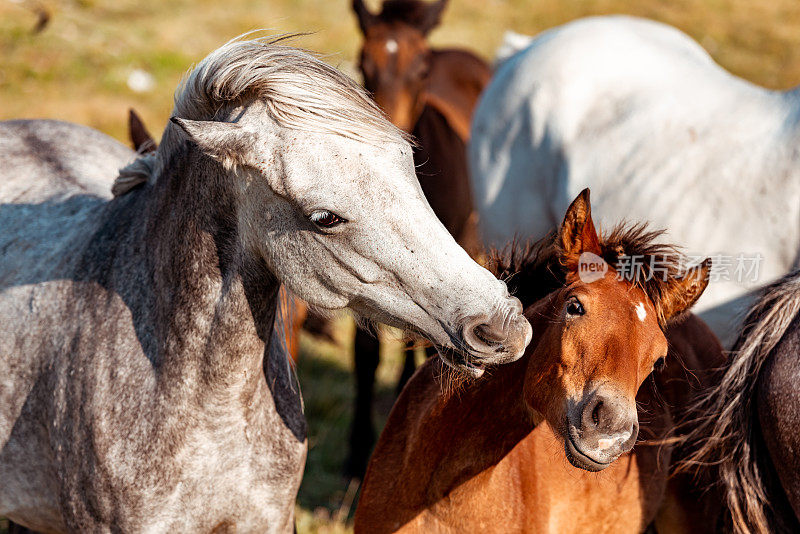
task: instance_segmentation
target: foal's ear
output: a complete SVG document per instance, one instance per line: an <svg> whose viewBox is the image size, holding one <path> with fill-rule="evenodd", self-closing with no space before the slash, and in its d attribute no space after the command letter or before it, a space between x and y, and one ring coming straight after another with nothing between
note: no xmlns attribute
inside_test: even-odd
<svg viewBox="0 0 800 534"><path fill-rule="evenodd" d="M675 279L662 294L661 306L664 319L666 321L676 317L689 309L700 297L706 288L709 282L709 276L712 264L711 259L706 258L701 264L689 269L685 275L679 279Z"/></svg>
<svg viewBox="0 0 800 534"><path fill-rule="evenodd" d="M228 166L239 164L246 164L252 150L255 139L255 134L245 130L240 124L215 121L198 121L172 117L170 121L180 127L190 140L198 146L202 152Z"/></svg>
<svg viewBox="0 0 800 534"><path fill-rule="evenodd" d="M576 268L579 257L583 252L591 252L601 257L602 251L596 230L591 216L590 193L588 188L581 192L568 208L559 233L560 243L563 256L562 260L569 269Z"/></svg>
<svg viewBox="0 0 800 534"><path fill-rule="evenodd" d="M352 10L356 13L361 31L366 34L368 28L375 24L377 17L372 13L371 13L362 0L353 0L352 5Z"/></svg>
<svg viewBox="0 0 800 534"><path fill-rule="evenodd" d="M418 28L423 33L421 34L426 35L440 24L443 11L447 4L448 0L440 0L428 5L423 15Z"/></svg>

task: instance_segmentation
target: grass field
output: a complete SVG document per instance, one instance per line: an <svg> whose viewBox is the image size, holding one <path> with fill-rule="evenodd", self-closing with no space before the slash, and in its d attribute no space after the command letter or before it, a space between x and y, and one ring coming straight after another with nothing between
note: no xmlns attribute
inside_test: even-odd
<svg viewBox="0 0 800 534"><path fill-rule="evenodd" d="M52 14L51 22L42 33L31 33L37 19L29 7L35 0L0 0L0 119L35 117L59 118L87 124L122 139L127 108L136 107L155 131L162 128L171 110L171 95L185 69L231 37L256 28L267 28L276 33L313 32L299 41L303 46L326 54L327 60L352 73L359 40L355 21L349 10L350 0L172 0L99 0L43 1ZM721 64L736 73L768 87L785 88L800 82L800 1L788 0L452 0L441 27L432 34L433 43L467 45L488 59L506 29L532 34L572 19L590 14L627 13L649 17L673 24L699 40ZM152 87L138 92L130 88L127 80L138 70L152 77Z"/></svg>
<svg viewBox="0 0 800 534"><path fill-rule="evenodd" d="M56 118L91 125L125 142L127 109L136 108L157 136L170 115L173 91L186 68L216 47L240 33L262 27L275 33L310 32L297 43L324 54L325 59L355 76L354 60L359 43L356 23L349 10L350 0L174 0L80 0L43 2L53 18L42 33L31 33L36 21L28 0L0 0L0 120L16 118ZM644 16L670 23L692 35L728 70L770 88L788 88L800 83L800 1L790 0L451 0L442 27L431 35L434 44L466 46L490 59L506 28L530 35L572 19L592 14L623 13ZM351 323L345 318L338 323L339 346L304 337L298 369L310 427L308 464L298 500L298 528L300 532L346 532L355 488L340 476L350 418L353 387L351 372ZM396 343L388 346L379 373L379 411L384 418L393 400L393 386L401 365ZM0 534L6 529L0 519Z"/></svg>

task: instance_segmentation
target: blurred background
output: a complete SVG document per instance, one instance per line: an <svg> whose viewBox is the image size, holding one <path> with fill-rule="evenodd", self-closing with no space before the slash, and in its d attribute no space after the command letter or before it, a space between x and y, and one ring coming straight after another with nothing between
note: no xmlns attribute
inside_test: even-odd
<svg viewBox="0 0 800 534"><path fill-rule="evenodd" d="M295 43L323 54L324 59L357 79L356 56L361 37L348 0L180 0L82 0L66 1L0 0L0 120L23 118L55 118L84 124L98 129L127 144L127 109L135 108L157 139L172 110L172 95L183 73L209 52L238 34L261 27L276 33L309 32ZM532 35L573 19L594 14L623 13L647 17L674 25L696 39L720 64L735 74L768 88L785 89L800 83L800 0L451 0L440 27L431 34L432 45L465 47L490 61L506 30ZM302 335L298 369L309 426L309 456L298 502L298 530L302 532L347 532L357 485L341 476L350 421L354 382L352 371L352 322L344 316L335 322L336 344ZM395 340L384 345L378 376L379 386L377 404L381 426L394 399L394 387L401 368L400 344ZM371 10L378 10L380 0L366 1ZM0 518L0 532L5 532L5 524Z"/></svg>

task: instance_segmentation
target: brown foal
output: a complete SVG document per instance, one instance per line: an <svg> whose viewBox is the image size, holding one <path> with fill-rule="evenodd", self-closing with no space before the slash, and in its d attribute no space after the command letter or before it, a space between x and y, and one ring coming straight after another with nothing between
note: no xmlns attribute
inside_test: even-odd
<svg viewBox="0 0 800 534"><path fill-rule="evenodd" d="M640 532L655 520L657 528L672 531L701 526L697 522L714 520L698 503L693 509L684 505L685 479L668 485L669 464L673 461L673 446L663 440L673 428L677 412L666 405L683 406L695 392L683 368L701 371L692 375L702 381L704 369L721 364L721 346L708 328L694 315L675 320L695 302L707 285L710 260L683 273L672 248L651 243L656 234L639 227L618 228L603 240L597 235L591 217L588 191L584 191L571 205L559 232L538 245L499 258L498 272L521 299L535 335L521 360L489 371L486 376L452 391L445 380L449 373L437 360L428 360L411 379L393 409L369 465L355 519L355 532ZM621 277L628 260L637 257L647 266L653 261L666 262L659 274L642 269ZM665 360L670 363L639 389L654 368L664 367ZM650 440L632 449L639 434ZM584 269L591 261L601 269Z"/></svg>

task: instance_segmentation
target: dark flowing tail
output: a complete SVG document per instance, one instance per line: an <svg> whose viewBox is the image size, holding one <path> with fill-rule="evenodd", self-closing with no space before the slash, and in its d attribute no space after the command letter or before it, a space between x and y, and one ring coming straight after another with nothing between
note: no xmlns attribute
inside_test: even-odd
<svg viewBox="0 0 800 534"><path fill-rule="evenodd" d="M767 288L758 302L749 312L721 379L695 407L695 413L700 415L697 425L687 438L687 445L695 451L684 461L683 471L691 470L701 466L715 466L719 473L719 481L726 499L732 528L739 534L755 532L764 533L777 531L768 493L769 467L763 463L767 453L760 441L754 397L758 377L763 365L792 322L800 313L800 271L795 271Z"/></svg>

